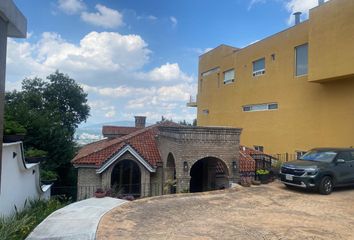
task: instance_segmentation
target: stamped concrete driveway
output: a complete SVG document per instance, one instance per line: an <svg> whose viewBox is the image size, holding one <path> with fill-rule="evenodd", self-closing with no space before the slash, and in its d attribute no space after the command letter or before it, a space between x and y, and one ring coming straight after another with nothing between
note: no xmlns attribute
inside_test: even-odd
<svg viewBox="0 0 354 240"><path fill-rule="evenodd" d="M173 195L140 200L128 203L107 213L101 220L98 228L97 239L145 239L253 239L354 239L354 188L348 189L342 189L327 196L301 191L294 191L286 188L281 184L276 182L271 184L248 188L240 188L200 194L193 194Z"/></svg>

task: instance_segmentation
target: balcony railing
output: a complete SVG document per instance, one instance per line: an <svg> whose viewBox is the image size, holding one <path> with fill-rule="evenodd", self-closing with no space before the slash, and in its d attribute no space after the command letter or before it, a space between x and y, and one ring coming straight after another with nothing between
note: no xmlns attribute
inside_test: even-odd
<svg viewBox="0 0 354 240"><path fill-rule="evenodd" d="M189 102L186 104L188 108L189 107L197 107L197 95L195 98L191 96L190 97Z"/></svg>

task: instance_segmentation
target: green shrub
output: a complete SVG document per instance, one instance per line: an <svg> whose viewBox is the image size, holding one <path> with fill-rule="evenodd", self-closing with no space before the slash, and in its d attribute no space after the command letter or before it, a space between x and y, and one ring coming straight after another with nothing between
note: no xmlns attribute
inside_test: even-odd
<svg viewBox="0 0 354 240"><path fill-rule="evenodd" d="M4 134L7 135L14 135L16 134L21 135L25 135L27 131L26 130L22 125L15 121L5 119L4 126Z"/></svg>
<svg viewBox="0 0 354 240"><path fill-rule="evenodd" d="M256 171L256 174L261 175L265 175L270 173L268 170L260 169Z"/></svg>
<svg viewBox="0 0 354 240"><path fill-rule="evenodd" d="M283 163L281 160L274 160L274 162L272 162L272 167L275 168L279 169Z"/></svg>
<svg viewBox="0 0 354 240"><path fill-rule="evenodd" d="M53 212L65 206L67 204L61 202L57 199L52 199L48 201L40 200L32 200L26 203L24 208L21 212L16 212L13 216L0 218L0 235L2 240L20 240L25 239L36 226L41 222L49 215Z"/></svg>
<svg viewBox="0 0 354 240"><path fill-rule="evenodd" d="M41 181L42 180L47 181L56 180L58 176L55 172L47 170L45 170L41 169L40 174Z"/></svg>
<svg viewBox="0 0 354 240"><path fill-rule="evenodd" d="M25 152L25 156L28 157L43 157L47 156L47 152L45 151L33 148L31 148Z"/></svg>

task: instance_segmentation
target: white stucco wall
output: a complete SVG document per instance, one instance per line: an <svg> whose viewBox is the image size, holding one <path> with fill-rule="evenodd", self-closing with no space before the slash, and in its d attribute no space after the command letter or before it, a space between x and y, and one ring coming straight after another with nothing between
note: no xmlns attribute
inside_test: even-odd
<svg viewBox="0 0 354 240"><path fill-rule="evenodd" d="M16 142L18 143L3 144L2 163L0 202L0 215L4 215L7 216L12 214L15 210L14 206L16 206L18 210L22 209L27 199L36 199L40 198L49 199L50 195L50 186L40 186L39 173L39 164L27 164L23 161L22 142ZM13 156L15 152L17 156Z"/></svg>

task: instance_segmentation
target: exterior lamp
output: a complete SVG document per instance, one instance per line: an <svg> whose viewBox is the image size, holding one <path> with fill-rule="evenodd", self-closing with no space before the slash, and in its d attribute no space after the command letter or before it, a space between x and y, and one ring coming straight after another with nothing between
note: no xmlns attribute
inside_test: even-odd
<svg viewBox="0 0 354 240"><path fill-rule="evenodd" d="M183 164L183 169L184 171L188 171L189 168L188 165L187 161L184 161Z"/></svg>
<svg viewBox="0 0 354 240"><path fill-rule="evenodd" d="M237 169L237 163L238 162L234 161L232 163L232 168L235 172Z"/></svg>

